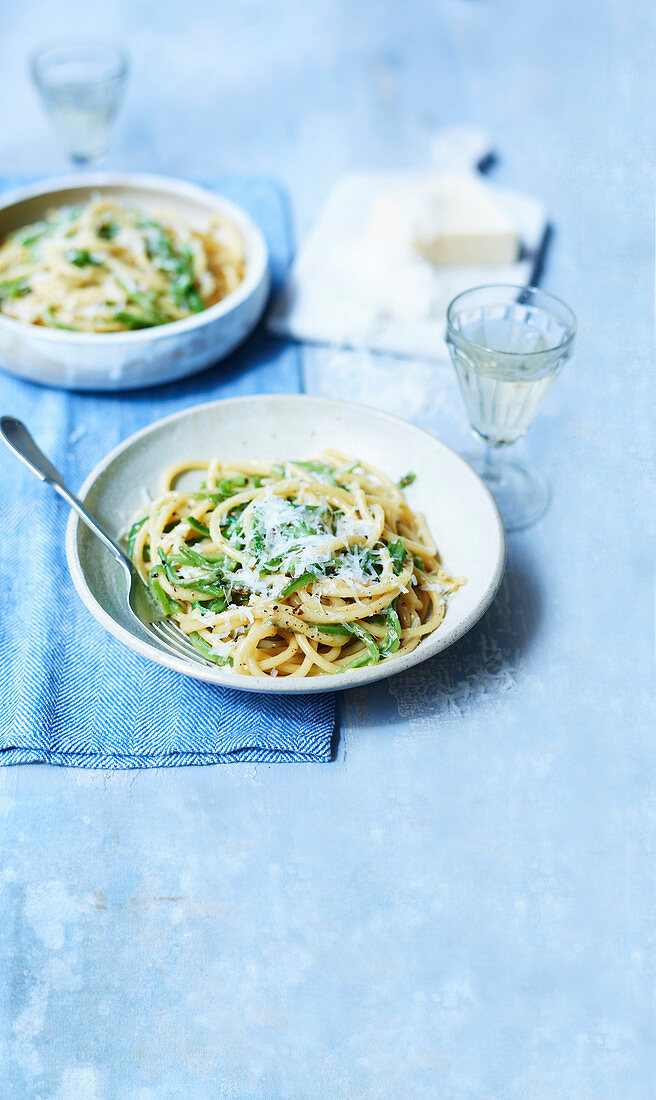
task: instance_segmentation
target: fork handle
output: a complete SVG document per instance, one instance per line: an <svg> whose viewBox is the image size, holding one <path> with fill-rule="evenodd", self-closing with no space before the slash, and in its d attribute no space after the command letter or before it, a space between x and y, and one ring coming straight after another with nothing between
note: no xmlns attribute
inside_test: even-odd
<svg viewBox="0 0 656 1100"><path fill-rule="evenodd" d="M131 576L134 570L132 562L119 545L109 536L76 496L69 490L60 473L38 447L24 423L12 416L1 416L0 421L0 435L9 448L18 456L39 479L52 486L102 542L112 554L115 559Z"/></svg>

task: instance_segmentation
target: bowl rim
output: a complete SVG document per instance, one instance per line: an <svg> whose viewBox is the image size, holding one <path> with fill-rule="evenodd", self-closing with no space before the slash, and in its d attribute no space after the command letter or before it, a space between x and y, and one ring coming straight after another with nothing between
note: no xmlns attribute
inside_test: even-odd
<svg viewBox="0 0 656 1100"><path fill-rule="evenodd" d="M243 207L201 185L174 177L145 173L126 173L96 172L77 176L69 174L35 182L2 194L0 198L0 214L23 202L68 190L90 190L124 186L142 190L153 189L190 199L222 212L233 221L244 236L248 257L245 276L237 288L212 306L188 317L161 325L132 331L103 333L66 331L36 325L13 318L0 311L0 325L10 331L29 332L40 341L88 344L95 348L102 344L117 345L147 342L192 330L230 313L249 298L267 276L269 269L269 251L264 235L258 225Z"/></svg>
<svg viewBox="0 0 656 1100"><path fill-rule="evenodd" d="M335 678L318 676L299 679L262 679L238 674L219 666L215 668L193 665L154 644L144 641L119 624L94 597L87 585L77 546L77 536L82 522L74 511L69 515L66 531L66 553L69 570L77 592L89 612L110 634L140 656L198 680L240 690L272 694L307 694L349 689L377 681L402 672L446 649L469 631L488 609L498 590L505 570L506 548L504 528L496 505L486 486L465 460L433 434L407 421L365 405L299 393L287 394L259 393L201 403L168 415L138 430L111 450L89 474L77 494L84 500L94 483L122 452L133 446L139 439L166 425L204 410L228 405L241 406L257 400L265 400L275 405L294 399L321 409L354 409L380 420L392 430L399 423L431 441L437 448L447 452L477 482L490 509L490 517L494 525L496 553L487 587L479 602L461 619L449 628L430 635L412 652L391 661L348 671Z"/></svg>

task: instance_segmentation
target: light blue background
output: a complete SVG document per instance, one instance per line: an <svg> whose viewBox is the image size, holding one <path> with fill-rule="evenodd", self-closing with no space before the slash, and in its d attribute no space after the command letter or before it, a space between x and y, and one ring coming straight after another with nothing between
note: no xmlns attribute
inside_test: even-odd
<svg viewBox="0 0 656 1100"><path fill-rule="evenodd" d="M424 164L433 128L458 121L485 125L502 157L495 177L543 198L557 227L544 284L570 301L581 319L577 354L530 434L525 450L554 482L554 505L540 525L510 540L508 577L484 623L451 651L412 673L343 697L339 759L327 766L252 766L103 774L30 767L0 773L3 886L0 1081L3 1095L79 1100L175 1098L550 1098L640 1100L655 1095L654 952L656 901L656 764L653 666L654 528L653 217L656 11L648 1L556 0L540 5L482 0L247 3L34 3L1 8L1 172L51 172L65 167L25 78L25 52L40 40L69 31L112 34L132 47L134 73L109 166L205 177L236 173L274 176L289 188L302 235L338 173L348 168ZM416 417L458 447L468 440L449 371L432 375L436 400L417 404ZM308 355L308 386L326 392L331 371Z"/></svg>

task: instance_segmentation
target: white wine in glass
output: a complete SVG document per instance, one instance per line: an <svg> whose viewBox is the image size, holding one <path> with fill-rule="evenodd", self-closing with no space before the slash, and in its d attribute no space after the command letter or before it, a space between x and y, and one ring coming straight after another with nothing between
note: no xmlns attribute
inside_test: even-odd
<svg viewBox="0 0 656 1100"><path fill-rule="evenodd" d="M30 65L33 80L57 135L71 161L80 166L102 159L107 151L116 115L122 99L129 72L129 59L122 49L104 43L74 42L43 47L32 56Z"/></svg>
<svg viewBox="0 0 656 1100"><path fill-rule="evenodd" d="M485 286L465 292L454 299L447 310L447 342L473 433L487 446L483 456L466 456L490 489L508 531L525 527L539 518L549 504L549 489L543 478L534 471L501 457L501 452L525 434L559 373L572 354L577 320L569 307L553 296L537 289L512 286Z"/></svg>

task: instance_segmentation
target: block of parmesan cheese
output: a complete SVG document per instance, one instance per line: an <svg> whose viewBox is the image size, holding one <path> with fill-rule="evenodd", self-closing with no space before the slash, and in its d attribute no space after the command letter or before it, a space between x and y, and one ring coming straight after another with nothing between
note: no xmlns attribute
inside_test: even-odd
<svg viewBox="0 0 656 1100"><path fill-rule="evenodd" d="M520 245L516 227L486 182L469 173L445 172L420 178L378 199L372 208L370 230L376 237L385 237L399 244L403 243L435 266L472 266L503 265L515 262L518 258Z"/></svg>

